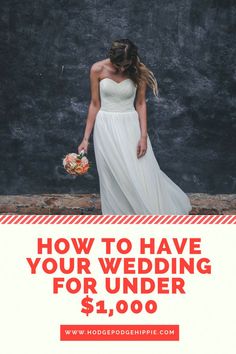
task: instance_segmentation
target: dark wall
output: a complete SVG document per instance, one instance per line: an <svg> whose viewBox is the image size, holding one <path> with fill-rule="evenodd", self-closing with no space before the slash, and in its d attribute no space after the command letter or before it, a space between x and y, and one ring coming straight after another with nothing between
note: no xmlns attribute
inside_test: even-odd
<svg viewBox="0 0 236 354"><path fill-rule="evenodd" d="M89 158L93 163L91 171L87 176L75 177L66 174L62 166L62 157L69 152L76 152L83 135L90 96L89 71L93 63L106 57L112 40L119 38L129 38L138 46L141 59L156 75L159 86L159 99L155 99L150 88L147 94L149 136L157 159L162 170L187 192L232 193L236 191L235 156L235 97L235 52L233 46L235 34L233 21L236 17L236 9L232 1L222 0L148 0L109 1L75 0L57 0L37 1L15 0L1 3L1 45L4 55L1 61L1 107L1 163L0 194L99 192L99 187L92 140L90 145Z"/></svg>

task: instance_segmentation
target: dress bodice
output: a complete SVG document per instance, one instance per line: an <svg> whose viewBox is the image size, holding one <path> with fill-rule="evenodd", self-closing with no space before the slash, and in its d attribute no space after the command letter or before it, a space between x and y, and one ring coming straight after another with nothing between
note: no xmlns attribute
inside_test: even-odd
<svg viewBox="0 0 236 354"><path fill-rule="evenodd" d="M101 110L108 111L119 111L117 112L131 111L135 110L134 105L134 101L136 93L137 88L135 84L132 80L128 78L118 83L110 78L105 78L100 81L100 88Z"/></svg>

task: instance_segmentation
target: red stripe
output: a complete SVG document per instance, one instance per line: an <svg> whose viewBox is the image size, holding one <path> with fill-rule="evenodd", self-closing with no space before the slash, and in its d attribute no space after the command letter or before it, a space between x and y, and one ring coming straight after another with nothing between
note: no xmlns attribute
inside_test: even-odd
<svg viewBox="0 0 236 354"><path fill-rule="evenodd" d="M12 216L11 222L9 222L14 224L14 221L20 216L18 215L14 215L16 216L10 215L11 216L7 218L7 222ZM4 221L3 223L5 223Z"/></svg>
<svg viewBox="0 0 236 354"><path fill-rule="evenodd" d="M185 224L185 221L188 220L189 216L188 215L186 216L182 216L182 224Z"/></svg>
<svg viewBox="0 0 236 354"><path fill-rule="evenodd" d="M200 215L199 217L198 215L197 222L195 223L199 224L202 224L204 220L205 216Z"/></svg>
<svg viewBox="0 0 236 354"><path fill-rule="evenodd" d="M25 215L20 215L18 219L18 223L20 223L20 222L24 217L25 219ZM10 222L11 224L11 221Z"/></svg>
<svg viewBox="0 0 236 354"><path fill-rule="evenodd" d="M41 218L39 222L39 224L45 223L43 222L48 219L48 215L46 215L46 216Z"/></svg>
<svg viewBox="0 0 236 354"><path fill-rule="evenodd" d="M47 224L51 222L51 219L52 221L55 215L51 215L53 216L48 216L48 217L45 222L45 224Z"/></svg>
<svg viewBox="0 0 236 354"><path fill-rule="evenodd" d="M40 219L41 219L41 215L37 217L32 221L32 224L37 224Z"/></svg>
<svg viewBox="0 0 236 354"><path fill-rule="evenodd" d="M11 215L9 216L7 216L3 219L2 224L6 224L8 220L13 216Z"/></svg>
<svg viewBox="0 0 236 354"><path fill-rule="evenodd" d="M133 218L132 214L131 216L126 218L124 222L124 224L126 224L130 223L130 222Z"/></svg>
<svg viewBox="0 0 236 354"><path fill-rule="evenodd" d="M171 217L167 215L166 218L165 216L161 222L161 224L169 224L169 222L168 222L170 218Z"/></svg>
<svg viewBox="0 0 236 354"><path fill-rule="evenodd" d="M22 219L21 217L20 224L25 224L29 218L29 216L25 215L24 214Z"/></svg>
<svg viewBox="0 0 236 354"><path fill-rule="evenodd" d="M112 222L110 223L114 224L118 222L117 221L121 219L122 216L120 215L116 216L118 217L114 217ZM132 217L132 216L131 215L131 217Z"/></svg>
<svg viewBox="0 0 236 354"><path fill-rule="evenodd" d="M79 215L81 216L75 215L0 215L0 223L3 224L73 224L71 223L80 224L98 224L96 223L105 224L236 224L236 215L184 215L186 216L180 215L181 216L175 215Z"/></svg>
<svg viewBox="0 0 236 354"><path fill-rule="evenodd" d="M125 216L121 217L121 219L116 223L119 224L123 223L123 222L127 217L128 216Z"/></svg>
<svg viewBox="0 0 236 354"><path fill-rule="evenodd" d="M33 216L29 216L26 222L26 224L31 224L32 220L34 220L36 217L36 215L31 215Z"/></svg>
<svg viewBox="0 0 236 354"><path fill-rule="evenodd" d="M150 215L146 217L143 223L146 224L152 219L153 215Z"/></svg>
<svg viewBox="0 0 236 354"><path fill-rule="evenodd" d="M155 219L156 221L156 216L151 216L153 217L149 220L148 224L150 224L154 223Z"/></svg>
<svg viewBox="0 0 236 354"><path fill-rule="evenodd" d="M211 221L210 219L209 224L214 224L215 220L218 220L216 219L220 216L218 215L214 215L213 217L212 215Z"/></svg>
<svg viewBox="0 0 236 354"><path fill-rule="evenodd" d="M177 216L177 218L175 219L175 223L179 223L178 221L180 220L181 221L182 218L182 215L181 216ZM161 222L162 223L162 222ZM181 222L180 223L181 223Z"/></svg>
<svg viewBox="0 0 236 354"><path fill-rule="evenodd" d="M82 224L85 224L87 221L88 220L90 219L90 215L86 217L85 215L84 220L81 221Z"/></svg>
<svg viewBox="0 0 236 354"><path fill-rule="evenodd" d="M62 224L64 220L69 216L66 215L60 215L62 216L58 219L56 223L58 224Z"/></svg>
<svg viewBox="0 0 236 354"><path fill-rule="evenodd" d="M224 215L220 217L219 217L216 222L216 224L220 224L221 222L225 217L225 215Z"/></svg>
<svg viewBox="0 0 236 354"><path fill-rule="evenodd" d="M208 223L212 218L211 214L210 216L205 217L203 223L204 224Z"/></svg>
<svg viewBox="0 0 236 354"><path fill-rule="evenodd" d="M228 221L232 216L233 215L226 217L224 221L221 223L224 224L228 222Z"/></svg>
<svg viewBox="0 0 236 354"><path fill-rule="evenodd" d="M175 215L171 217L170 218L168 222L170 225L174 219L175 221L176 216Z"/></svg>
<svg viewBox="0 0 236 354"><path fill-rule="evenodd" d="M73 224L76 219L77 221L77 216L70 216L70 217L67 223L69 224Z"/></svg>
<svg viewBox="0 0 236 354"><path fill-rule="evenodd" d="M97 216L96 214L93 218L92 216L89 222L91 224L93 224L95 219L96 222Z"/></svg>
<svg viewBox="0 0 236 354"><path fill-rule="evenodd" d="M85 216L83 215L78 217L77 218L77 219L75 223L76 224L80 223L80 221L84 219Z"/></svg>
<svg viewBox="0 0 236 354"><path fill-rule="evenodd" d="M62 224L67 224L68 222L71 218L71 217L67 215L63 221Z"/></svg>
<svg viewBox="0 0 236 354"><path fill-rule="evenodd" d="M142 223L142 220L145 220L146 216L145 215L143 216L142 217L138 219L136 223L138 224Z"/></svg>
<svg viewBox="0 0 236 354"><path fill-rule="evenodd" d="M107 222L111 222L114 218L113 216L109 215L105 215L103 216L99 216L96 221L96 223L103 224Z"/></svg>
<svg viewBox="0 0 236 354"><path fill-rule="evenodd" d="M162 220L164 220L162 219L166 216L157 216L153 223L156 224L157 224Z"/></svg>

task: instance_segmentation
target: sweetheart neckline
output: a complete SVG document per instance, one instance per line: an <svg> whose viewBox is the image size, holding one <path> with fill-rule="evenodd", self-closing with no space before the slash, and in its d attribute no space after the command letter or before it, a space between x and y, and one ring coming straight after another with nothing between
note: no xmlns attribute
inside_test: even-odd
<svg viewBox="0 0 236 354"><path fill-rule="evenodd" d="M127 78L121 81L122 82L117 82L114 80L110 78L107 77L102 79L99 81L99 83L104 80L107 79L113 82L118 85L124 82L125 81L129 80L133 81L129 78Z"/></svg>

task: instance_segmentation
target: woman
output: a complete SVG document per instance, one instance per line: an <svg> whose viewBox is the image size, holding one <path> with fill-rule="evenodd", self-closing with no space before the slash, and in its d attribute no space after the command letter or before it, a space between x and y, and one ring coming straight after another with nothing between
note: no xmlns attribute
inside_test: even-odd
<svg viewBox="0 0 236 354"><path fill-rule="evenodd" d="M155 157L147 131L146 101L145 97L147 85L151 87L154 94L158 95L158 85L153 73L141 62L135 45L129 39L121 39L113 42L106 59L99 61L92 65L90 70L91 98L83 140L78 147L78 153L83 149L87 152L91 132L94 126L93 137L95 156L99 178L102 214L125 215L171 214L175 215L188 214L192 208L188 196L161 170Z"/></svg>

